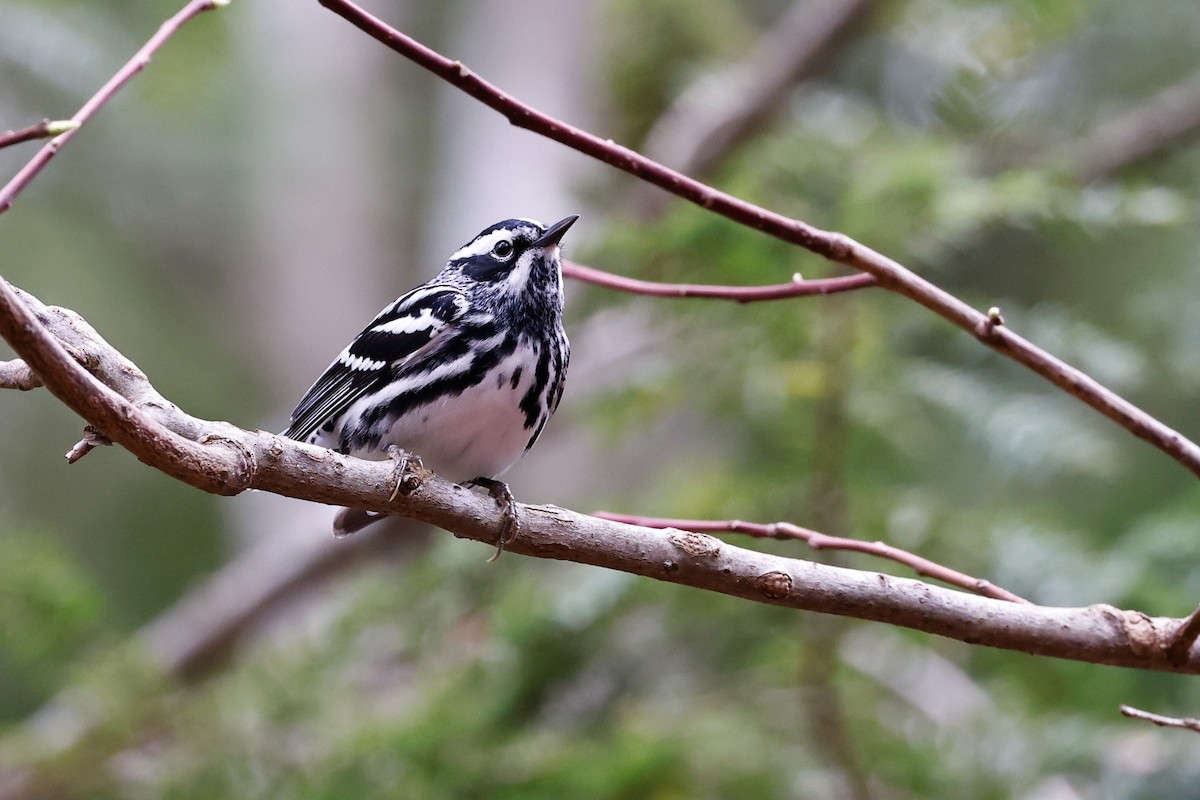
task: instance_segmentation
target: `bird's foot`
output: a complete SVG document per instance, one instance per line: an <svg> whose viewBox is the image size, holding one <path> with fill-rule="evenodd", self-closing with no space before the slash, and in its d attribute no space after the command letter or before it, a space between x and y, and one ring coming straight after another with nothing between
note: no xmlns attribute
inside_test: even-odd
<svg viewBox="0 0 1200 800"><path fill-rule="evenodd" d="M394 501L398 495L403 494L407 495L419 487L422 481L421 473L424 468L420 456L406 451L395 445L389 445L386 452L388 456L393 462L394 487L388 502Z"/></svg>
<svg viewBox="0 0 1200 800"><path fill-rule="evenodd" d="M492 478L478 477L466 482L465 486L478 486L486 489L499 506L502 516L501 531L496 543L496 552L489 558L487 563L493 563L500 557L508 543L514 539L519 529L519 518L516 501L508 485L504 482Z"/></svg>
<svg viewBox="0 0 1200 800"><path fill-rule="evenodd" d="M421 485L423 465L419 455L411 454L392 444L387 449L387 454L393 463L393 488L388 501L393 502L400 494L409 494ZM333 531L335 538L345 538L389 515L384 513L352 508L342 508L335 517Z"/></svg>

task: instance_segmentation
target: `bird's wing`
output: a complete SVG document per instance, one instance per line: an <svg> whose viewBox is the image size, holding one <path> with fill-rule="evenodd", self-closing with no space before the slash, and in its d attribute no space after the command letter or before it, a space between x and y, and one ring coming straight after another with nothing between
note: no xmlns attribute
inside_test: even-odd
<svg viewBox="0 0 1200 800"><path fill-rule="evenodd" d="M445 285L426 285L414 289L383 310L334 361L306 393L291 414L291 423L284 436L306 442L327 420L336 419L354 402L387 382L398 367L425 352L448 333L469 308L467 298L459 289Z"/></svg>

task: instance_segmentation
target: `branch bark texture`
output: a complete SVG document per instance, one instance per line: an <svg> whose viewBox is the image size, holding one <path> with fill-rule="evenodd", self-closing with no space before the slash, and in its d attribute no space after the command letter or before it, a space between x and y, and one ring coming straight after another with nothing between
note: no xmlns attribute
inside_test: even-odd
<svg viewBox="0 0 1200 800"><path fill-rule="evenodd" d="M762 603L894 624L967 642L1047 656L1160 671L1200 673L1200 655L1172 660L1169 646L1183 622L1105 606L1050 608L977 596L874 572L846 569L747 550L702 533L623 524L552 506L521 506L522 531L507 548L514 553L599 566ZM159 397L143 374L98 336L89 346L87 369L59 341L85 335L74 314L42 306L0 279L0 333L38 376L47 389L110 439L130 450L142 461L197 488L222 495L253 488L308 500L395 514L431 523L463 538L494 544L503 522L493 500L424 472L416 489L394 496L395 477L392 464L357 459L267 433L193 418Z"/></svg>

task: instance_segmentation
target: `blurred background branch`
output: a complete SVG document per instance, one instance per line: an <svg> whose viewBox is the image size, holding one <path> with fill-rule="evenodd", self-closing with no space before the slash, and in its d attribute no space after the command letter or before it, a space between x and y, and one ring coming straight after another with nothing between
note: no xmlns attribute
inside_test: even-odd
<svg viewBox="0 0 1200 800"><path fill-rule="evenodd" d="M1164 89L1145 102L1124 110L1101 123L1071 148L1069 158L1081 182L1086 183L1109 177L1113 172L1182 144L1200 131L1200 73L1196 73Z"/></svg>
<svg viewBox="0 0 1200 800"><path fill-rule="evenodd" d="M764 128L784 114L789 99L798 84L813 76L847 41L858 35L881 4L875 0L834 0L830 2L793 2L749 51L746 59L702 80L680 93L677 100L659 117L645 138L644 150L648 158L669 165L681 173L701 179L707 178L742 145L763 133ZM656 215L662 212L667 198L663 193L648 191L650 187L638 183L636 205L640 213Z"/></svg>

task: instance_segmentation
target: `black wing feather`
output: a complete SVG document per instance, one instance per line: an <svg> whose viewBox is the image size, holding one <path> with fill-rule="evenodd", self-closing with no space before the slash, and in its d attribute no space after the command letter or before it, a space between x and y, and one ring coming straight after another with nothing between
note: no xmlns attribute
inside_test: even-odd
<svg viewBox="0 0 1200 800"><path fill-rule="evenodd" d="M404 295L378 315L333 362L302 398L291 415L291 423L284 436L305 442L326 422L337 418L356 400L386 384L395 372L398 362L405 362L443 336L452 325L463 316L469 307L465 295L458 289L448 286L421 286Z"/></svg>

